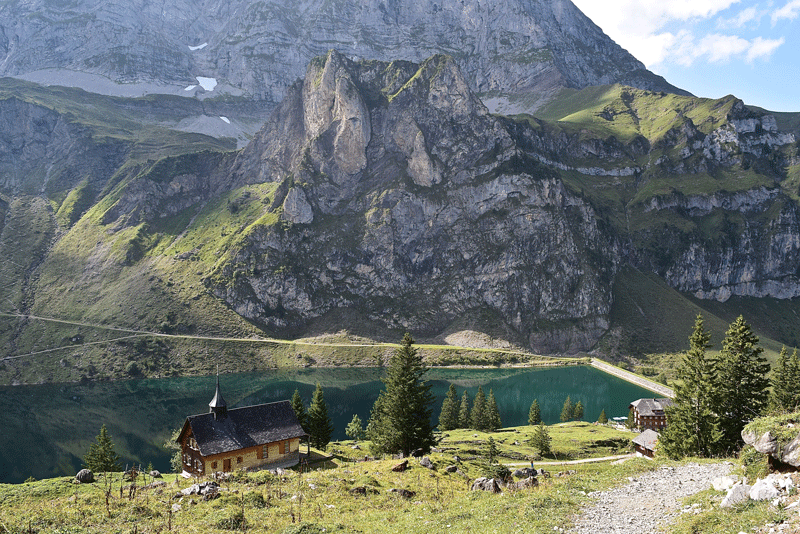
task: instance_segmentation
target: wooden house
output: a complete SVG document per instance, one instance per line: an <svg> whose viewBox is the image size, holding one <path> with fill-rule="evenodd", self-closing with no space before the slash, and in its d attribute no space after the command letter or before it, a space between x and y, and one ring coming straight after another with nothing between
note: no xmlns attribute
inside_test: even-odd
<svg viewBox="0 0 800 534"><path fill-rule="evenodd" d="M300 439L306 435L299 423L289 401L283 401L228 410L220 391L219 378L217 378L216 392L209 406L209 413L187 417L177 441L181 446L183 472L192 475L209 475L218 471L227 472L241 468L266 468L289 467L297 464L300 460Z"/></svg>
<svg viewBox="0 0 800 534"><path fill-rule="evenodd" d="M646 429L635 438L632 441L634 445L635 452L639 455L646 456L653 459L659 437L658 433L650 429Z"/></svg>
<svg viewBox="0 0 800 534"><path fill-rule="evenodd" d="M634 426L644 429L650 429L656 431L663 429L666 425L665 409L673 403L672 399L664 398L653 399L651 398L643 398L637 400L630 404L629 408L631 409L634 420Z"/></svg>

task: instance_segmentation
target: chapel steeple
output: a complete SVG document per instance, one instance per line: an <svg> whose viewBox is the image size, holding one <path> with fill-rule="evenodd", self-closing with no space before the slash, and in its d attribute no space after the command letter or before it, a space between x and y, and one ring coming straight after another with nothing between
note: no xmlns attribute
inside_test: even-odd
<svg viewBox="0 0 800 534"><path fill-rule="evenodd" d="M214 419L218 421L225 419L227 416L227 405L221 394L219 379L219 370L217 373L216 388L215 395L209 404L210 412L214 414Z"/></svg>

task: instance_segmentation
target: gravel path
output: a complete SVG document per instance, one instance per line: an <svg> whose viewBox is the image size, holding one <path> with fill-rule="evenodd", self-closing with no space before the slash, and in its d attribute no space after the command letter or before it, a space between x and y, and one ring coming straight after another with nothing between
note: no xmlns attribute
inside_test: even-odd
<svg viewBox="0 0 800 534"><path fill-rule="evenodd" d="M661 467L654 471L629 478L629 484L607 491L589 494L596 499L594 504L582 510L570 532L574 534L639 534L657 532L660 526L666 525L682 511L681 499L709 488L712 480L729 473L731 465L727 463L714 464L689 464L677 467Z"/></svg>

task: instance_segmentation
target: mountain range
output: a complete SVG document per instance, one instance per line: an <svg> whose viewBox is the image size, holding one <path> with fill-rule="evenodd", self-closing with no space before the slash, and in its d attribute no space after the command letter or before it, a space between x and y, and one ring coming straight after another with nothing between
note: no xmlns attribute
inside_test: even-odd
<svg viewBox="0 0 800 534"><path fill-rule="evenodd" d="M659 78L609 39L568 1L514 1L495 6L471 0L454 4L387 2L205 2L199 5L75 1L67 4L11 2L0 7L0 72L13 78L0 79L0 234L3 316L0 335L5 351L0 374L5 383L49 381L207 371L214 355L257 367L310 361L301 352L278 356L246 339L334 336L342 331L352 340L394 341L405 330L434 343L513 348L547 354L595 351L615 358L681 350L695 314L702 310L718 333L730 317L745 310L770 346L798 345L796 297L800 296L800 171L798 114L776 114L749 106L732 96L714 100L694 97ZM72 79L81 89L53 85L58 79Z"/></svg>

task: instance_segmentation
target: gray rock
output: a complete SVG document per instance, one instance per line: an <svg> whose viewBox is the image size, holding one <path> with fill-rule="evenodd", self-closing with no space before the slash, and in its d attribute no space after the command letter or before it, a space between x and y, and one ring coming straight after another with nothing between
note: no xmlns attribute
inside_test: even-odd
<svg viewBox="0 0 800 534"><path fill-rule="evenodd" d="M535 477L539 474L537 470L532 468L522 468L514 471L512 474L515 478L524 478Z"/></svg>
<svg viewBox="0 0 800 534"><path fill-rule="evenodd" d="M747 485L739 483L734 485L728 492L726 496L719 505L724 508L731 507L746 502L749 498L749 494L751 487Z"/></svg>
<svg viewBox="0 0 800 534"><path fill-rule="evenodd" d="M420 465L428 469L429 469L433 470L435 467L433 463L430 459L429 457L425 456L419 461Z"/></svg>
<svg viewBox="0 0 800 534"><path fill-rule="evenodd" d="M294 187L289 190L283 204L283 217L288 221L299 224L307 224L312 222L314 217L312 208L307 199L305 193L302 188Z"/></svg>
<svg viewBox="0 0 800 534"><path fill-rule="evenodd" d="M152 478L162 478L162 474L157 470L152 470L151 472L150 470L149 476Z"/></svg>
<svg viewBox="0 0 800 534"><path fill-rule="evenodd" d="M91 483L95 481L94 476L92 471L88 469L84 468L85 469L81 469L76 475L74 479L80 483Z"/></svg>
<svg viewBox="0 0 800 534"><path fill-rule="evenodd" d="M485 491L493 493L501 493L501 488L499 484L494 478L490 479L485 477L481 477L476 479L471 487L471 491Z"/></svg>
<svg viewBox="0 0 800 534"><path fill-rule="evenodd" d="M716 491L727 491L731 489L738 481L739 477L732 475L720 477L715 478L712 482L712 488Z"/></svg>
<svg viewBox="0 0 800 534"><path fill-rule="evenodd" d="M388 490L388 493L391 493L407 499L413 498L416 494L415 492L410 490L399 488L392 488Z"/></svg>
<svg viewBox="0 0 800 534"><path fill-rule="evenodd" d="M780 493L774 485L772 480L764 479L758 479L754 485L750 488L749 495L750 499L758 501L768 500L772 500L779 497Z"/></svg>
<svg viewBox="0 0 800 534"><path fill-rule="evenodd" d="M447 473L454 473L458 471L458 467L455 465L449 465L451 466L447 466L444 471Z"/></svg>
<svg viewBox="0 0 800 534"><path fill-rule="evenodd" d="M538 479L532 476L507 485L506 488L510 490L521 490L533 488L538 486Z"/></svg>

